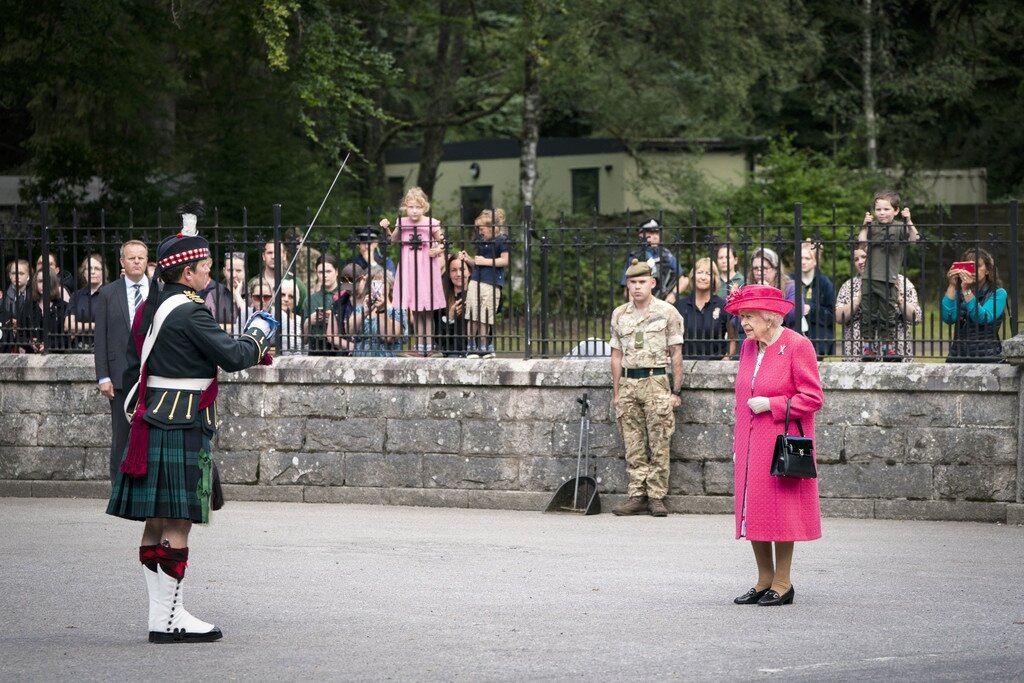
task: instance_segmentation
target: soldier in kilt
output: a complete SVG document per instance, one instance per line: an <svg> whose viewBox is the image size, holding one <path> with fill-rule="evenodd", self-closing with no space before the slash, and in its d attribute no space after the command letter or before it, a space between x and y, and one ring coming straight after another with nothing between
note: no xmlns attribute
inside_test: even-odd
<svg viewBox="0 0 1024 683"><path fill-rule="evenodd" d="M208 242L196 232L196 221L203 213L200 205L181 207L182 230L159 244L156 275L163 287L151 286L148 300L135 319L124 386L132 387L124 406L131 426L128 446L114 482L107 514L145 523L139 554L149 594L149 642L209 642L223 637L220 628L193 617L183 606L182 586L188 559L188 537L193 523L208 523L211 509L217 509L219 487L209 445L217 424L216 403L218 367L232 372L270 361L265 351L278 323L268 313L258 312L245 324L242 336L236 340L221 329L197 292L208 284L212 262Z"/></svg>

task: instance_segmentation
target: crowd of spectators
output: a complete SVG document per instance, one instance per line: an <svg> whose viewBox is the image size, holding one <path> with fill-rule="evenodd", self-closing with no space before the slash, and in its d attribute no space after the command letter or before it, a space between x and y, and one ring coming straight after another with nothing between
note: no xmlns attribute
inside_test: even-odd
<svg viewBox="0 0 1024 683"><path fill-rule="evenodd" d="M262 245L255 274L248 270L246 252L232 250L221 253L220 280L213 280L200 295L223 329L235 333L254 311L268 310L281 320L279 352L284 355L314 355L495 357L494 329L502 309L511 246L502 209L483 210L474 221L475 239L458 251L446 239L440 222L429 217L427 196L415 188L405 195L395 226L385 218L377 228L359 228L351 254L316 252L302 270L295 269L288 245L270 240ZM789 270L778 252L764 245L750 250L742 263L735 246L722 243L688 270L662 241L663 225L652 217L637 227L640 246L626 257L648 262L658 282L654 294L677 308L685 323L684 357L703 360L736 358L740 333L739 321L724 311L728 295L748 283L770 284L796 305L782 324L810 338L819 359L838 357L846 361L911 361L914 356L914 326L924 321L916 287L902 271L907 247L919 237L906 208L900 209L898 194L883 191L876 196L851 255L853 275L838 287L821 270L822 244L803 242L800 261ZM103 287L113 284L107 262L101 253L88 253L77 266L78 287L51 250L47 270L40 254L31 270L29 260L20 257L6 262L7 285L0 296L0 352L34 353L90 350L94 344L97 300ZM1000 358L1000 332L1009 300L990 252L971 247L948 269L940 316L952 331L947 360L959 362L997 362ZM397 266L379 247L383 241L398 246ZM593 355L583 347L571 355ZM836 345L837 324L841 331L840 345ZM114 283L125 276L123 266Z"/></svg>

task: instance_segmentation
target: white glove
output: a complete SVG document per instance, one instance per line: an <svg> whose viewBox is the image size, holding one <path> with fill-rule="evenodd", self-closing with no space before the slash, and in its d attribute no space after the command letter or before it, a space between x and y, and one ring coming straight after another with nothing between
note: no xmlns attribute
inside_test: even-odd
<svg viewBox="0 0 1024 683"><path fill-rule="evenodd" d="M759 396L748 399L747 405L753 413L758 414L769 411L771 408L770 401L767 397Z"/></svg>
<svg viewBox="0 0 1024 683"><path fill-rule="evenodd" d="M270 326L268 322L261 318L254 318L249 321L246 326L246 329L252 329L252 328L260 330L266 337L270 337Z"/></svg>
<svg viewBox="0 0 1024 683"><path fill-rule="evenodd" d="M261 331L265 337L271 337L281 324L268 313L264 311L256 311L251 315L249 319L243 327L243 330L253 329L257 329Z"/></svg>

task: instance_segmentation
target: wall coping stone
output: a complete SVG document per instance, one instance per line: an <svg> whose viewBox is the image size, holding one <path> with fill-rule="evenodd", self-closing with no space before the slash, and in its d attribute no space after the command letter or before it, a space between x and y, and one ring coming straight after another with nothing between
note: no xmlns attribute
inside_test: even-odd
<svg viewBox="0 0 1024 683"><path fill-rule="evenodd" d="M1015 335L1015 336L1002 342L1002 356L1004 362L1016 366L1024 365L1024 333Z"/></svg>
<svg viewBox="0 0 1024 683"><path fill-rule="evenodd" d="M273 366L252 368L236 373L220 373L221 383L361 385L489 386L532 386L609 388L611 383L608 361L604 359L580 360L544 359L452 359L317 357L288 356L275 360ZM1003 364L875 363L828 362L818 365L825 390L943 391L1017 393L1020 383L1018 367ZM0 382L95 382L93 356L86 354L53 355L20 354L0 354ZM737 361L685 361L684 366L684 387L692 389L732 389L738 366Z"/></svg>

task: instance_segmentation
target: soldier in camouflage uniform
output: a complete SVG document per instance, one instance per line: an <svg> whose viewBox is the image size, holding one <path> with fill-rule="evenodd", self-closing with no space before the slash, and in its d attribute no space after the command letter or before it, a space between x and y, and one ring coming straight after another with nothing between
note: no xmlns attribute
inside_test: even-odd
<svg viewBox="0 0 1024 683"><path fill-rule="evenodd" d="M668 491L669 469L669 444L675 425L674 410L681 405L683 321L675 307L652 296L656 283L649 263L633 260L626 273L629 302L618 307L612 314L611 325L613 404L625 447L628 478L628 500L613 509L615 515L649 514L660 517L669 514L663 500ZM670 360L672 364L671 385L666 370Z"/></svg>

